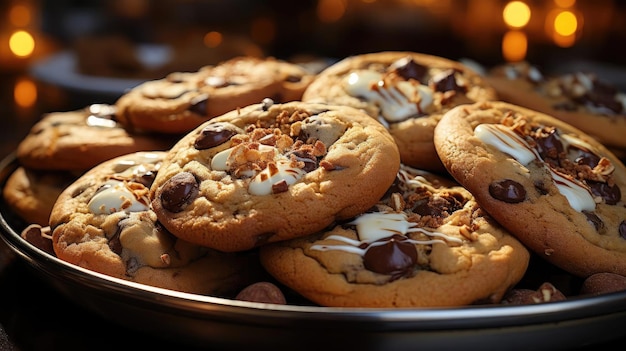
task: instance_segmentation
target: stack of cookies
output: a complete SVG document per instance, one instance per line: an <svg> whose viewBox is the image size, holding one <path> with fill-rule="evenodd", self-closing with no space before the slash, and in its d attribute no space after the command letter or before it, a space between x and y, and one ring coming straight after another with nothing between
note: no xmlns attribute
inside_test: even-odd
<svg viewBox="0 0 626 351"><path fill-rule="evenodd" d="M87 166L61 167L49 151L32 164L24 157L36 152L17 152L21 169L50 160L58 169L79 171L53 195L38 221L28 216L10 196L17 186L8 181L4 188L5 199L26 222L23 237L61 259L104 274L159 287L259 302L298 303L344 307L450 307L476 304L533 303L560 300L572 295L626 290L626 210L620 189L626 187L626 167L603 143L559 118L501 100L498 88L460 62L415 52L378 52L345 58L316 73L283 60L240 57L193 72L175 72L162 79L146 82L123 95L112 108L111 123L137 141L122 153L104 133L88 139L109 141L110 149ZM548 281L529 287L536 259L577 279L579 286L562 292ZM141 144L141 137L162 144ZM43 134L41 125L30 134ZM83 114L83 122L93 114Z"/></svg>

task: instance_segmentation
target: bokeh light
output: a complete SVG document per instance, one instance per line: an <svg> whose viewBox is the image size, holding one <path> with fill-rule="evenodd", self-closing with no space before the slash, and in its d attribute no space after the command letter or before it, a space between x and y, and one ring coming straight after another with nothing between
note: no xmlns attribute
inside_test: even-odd
<svg viewBox="0 0 626 351"><path fill-rule="evenodd" d="M9 39L9 48L13 54L19 57L25 57L29 56L33 53L35 46L35 41L32 35L26 31L22 30L18 30L11 35Z"/></svg>
<svg viewBox="0 0 626 351"><path fill-rule="evenodd" d="M504 7L502 15L505 23L509 26L515 28L521 28L527 25L530 19L531 15L531 11L528 5L521 1L511 1Z"/></svg>
<svg viewBox="0 0 626 351"><path fill-rule="evenodd" d="M23 108L32 107L35 103L37 99L37 88L35 84L32 80L28 79L21 79L16 82L14 89L14 98L15 104Z"/></svg>
<svg viewBox="0 0 626 351"><path fill-rule="evenodd" d="M516 30L512 30L505 33L503 37L502 44L502 54L504 59L508 62L515 62L523 60L526 57L528 44L528 40L526 34L520 31Z"/></svg>
<svg viewBox="0 0 626 351"><path fill-rule="evenodd" d="M577 19L574 13L570 11L562 11L555 17L554 22L554 29L557 34L564 36L568 36L573 35L576 31L578 26Z"/></svg>

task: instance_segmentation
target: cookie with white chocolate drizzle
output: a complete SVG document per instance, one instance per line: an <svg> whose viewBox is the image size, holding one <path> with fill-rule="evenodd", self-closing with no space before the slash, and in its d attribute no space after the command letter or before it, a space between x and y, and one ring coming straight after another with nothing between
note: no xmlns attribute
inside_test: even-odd
<svg viewBox="0 0 626 351"><path fill-rule="evenodd" d="M453 177L475 195L481 206L528 247L553 264L577 276L585 277L598 272L626 273L626 198L626 169L619 159L595 139L576 128L554 117L509 103L495 102L460 106L445 114L435 131L435 145L444 164Z"/></svg>
<svg viewBox="0 0 626 351"><path fill-rule="evenodd" d="M324 306L353 307L416 307L459 306L477 303L498 303L503 295L523 277L529 262L529 253L519 241L505 231L478 206L470 193L455 182L428 172L402 166L394 183L383 198L368 211L324 231L310 236L260 247L260 257L263 265L276 279L312 301Z"/></svg>
<svg viewBox="0 0 626 351"><path fill-rule="evenodd" d="M232 58L214 65L205 66L194 72L173 72L161 79L144 82L123 95L115 103L119 113L118 119L128 130L141 129L167 133L187 133L206 121L229 111L258 102L267 97L279 102L296 101L300 99L304 90L313 79L314 74L296 64L270 57L262 58L242 56Z"/></svg>
<svg viewBox="0 0 626 351"><path fill-rule="evenodd" d="M386 129L361 111L348 107L293 102L284 104L274 104L269 98L262 103L236 110L210 120L185 136L169 151L151 189L152 205L161 223L175 235L194 243L229 252L246 250L268 243L310 234L322 229L337 219L348 218L374 205L393 181L400 164L397 147Z"/></svg>
<svg viewBox="0 0 626 351"><path fill-rule="evenodd" d="M610 82L603 79L593 72L585 71L574 71L556 74L548 74L528 62L517 62L500 65L493 68L485 78L496 90L501 100L535 110L555 117L580 129L587 134L594 137L610 149L621 150L626 149L626 114L626 93Z"/></svg>
<svg viewBox="0 0 626 351"><path fill-rule="evenodd" d="M482 77L461 63L441 57L412 52L395 52L391 51L350 56L321 71L303 93L302 101L321 102L344 105L362 109L386 126L398 144L403 164L421 169L442 171L443 167L437 156L432 140L434 128L443 113L457 105L496 98L495 91L484 81Z"/></svg>
<svg viewBox="0 0 626 351"><path fill-rule="evenodd" d="M243 255L227 254L189 243L174 236L158 223L155 213L151 210L148 196L149 188L160 166L164 152L139 152L118 157L100 164L84 174L62 192L54 205L50 219L50 227L54 252L58 258L81 267L118 278L154 286L193 293L230 296L252 282L260 268L257 255Z"/></svg>

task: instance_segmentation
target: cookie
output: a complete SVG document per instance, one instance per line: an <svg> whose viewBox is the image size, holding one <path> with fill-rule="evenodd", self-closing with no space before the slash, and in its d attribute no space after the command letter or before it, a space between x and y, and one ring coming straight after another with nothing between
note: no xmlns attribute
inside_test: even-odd
<svg viewBox="0 0 626 351"><path fill-rule="evenodd" d="M626 168L610 151L596 140L578 129L554 117L516 105L503 102L494 102L459 106L445 114L435 130L435 145L444 165L453 177L471 192L486 211L540 257L576 276L585 277L601 271L626 275L626 208L624 204L626 193Z"/></svg>
<svg viewBox="0 0 626 351"><path fill-rule="evenodd" d="M147 81L126 93L116 101L119 121L129 129L142 129L168 133L186 133L210 119L235 109L259 102L264 98L271 98L278 102L298 101L314 75L298 65L272 58L262 58L246 56L239 56L215 65L206 66L195 72L173 72L162 79Z"/></svg>
<svg viewBox="0 0 626 351"><path fill-rule="evenodd" d="M61 192L81 175L77 172L61 171L50 171L34 170L23 167L17 167L9 176L6 181L2 190L3 197L6 203L13 211L17 215L27 223L38 224L47 227L50 214L53 206Z"/></svg>
<svg viewBox="0 0 626 351"><path fill-rule="evenodd" d="M609 82L599 79L595 73L580 71L555 75L546 74L537 67L527 62L519 62L500 65L492 69L485 78L496 90L501 100L535 110L557 118L570 124L595 138L609 148L626 149L626 92L622 92Z"/></svg>
<svg viewBox="0 0 626 351"><path fill-rule="evenodd" d="M151 189L152 204L160 222L174 234L187 241L228 252L246 250L268 243L310 234L320 230L337 219L349 218L375 204L393 181L400 164L397 147L385 128L361 111L348 107L296 102L275 104L267 98L264 103L251 105L212 119L185 136L169 151Z"/></svg>
<svg viewBox="0 0 626 351"><path fill-rule="evenodd" d="M303 94L302 100L310 102L323 102L349 106L361 109L387 127L398 145L403 163L420 169L440 171L444 170L432 142L434 128L443 113L456 105L484 100L492 100L496 98L495 91L484 81L482 77L463 64L441 57L411 52L380 52L353 56L343 59L319 73Z"/></svg>
<svg viewBox="0 0 626 351"><path fill-rule="evenodd" d="M93 104L83 109L72 111L47 113L33 126L25 137L18 145L16 154L20 164L31 169L48 170L87 170L100 163L114 157L138 151L168 150L176 139L169 136L155 135L129 132L115 121L116 110L114 106L105 104Z"/></svg>
<svg viewBox="0 0 626 351"><path fill-rule="evenodd" d="M451 180L426 172L403 166L398 173L395 183L373 209L318 234L263 246L260 250L260 259L267 271L279 281L312 301L324 306L343 307L428 307L459 306L482 303L498 303L507 291L522 278L528 265L530 254L523 245L488 216L477 204L471 193Z"/></svg>
<svg viewBox="0 0 626 351"><path fill-rule="evenodd" d="M151 210L148 198L149 187L159 169L163 153L140 152L121 156L105 162L90 170L63 191L54 206L50 218L50 227L54 252L58 258L87 269L118 278L154 286L198 294L222 295L235 294L250 283L261 270L256 253L226 254L192 244L174 236L158 223L155 213Z"/></svg>

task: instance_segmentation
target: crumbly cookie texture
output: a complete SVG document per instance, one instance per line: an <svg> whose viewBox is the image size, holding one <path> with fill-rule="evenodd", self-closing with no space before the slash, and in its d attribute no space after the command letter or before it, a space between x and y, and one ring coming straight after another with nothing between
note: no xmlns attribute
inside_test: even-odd
<svg viewBox="0 0 626 351"><path fill-rule="evenodd" d="M304 90L312 80L314 75L299 65L269 57L263 58L242 56L233 58L215 65L206 66L195 72L173 72L162 79L147 81L121 96L115 104L118 109L118 119L128 130L141 129L169 133L186 133L212 118L232 110L260 102L264 98L271 98L278 102L299 101Z"/></svg>
<svg viewBox="0 0 626 351"><path fill-rule="evenodd" d="M626 148L626 139L622 136L626 135L626 93L609 83L599 78L595 73L578 71L551 75L545 73L535 65L525 62L508 63L493 68L485 78L496 90L501 100L529 108L555 117L566 122L592 136L608 147L622 150Z"/></svg>
<svg viewBox="0 0 626 351"><path fill-rule="evenodd" d="M160 136L139 132L130 132L116 122L116 109L113 105L101 104L92 104L82 109L73 111L47 113L40 119L18 145L16 155L21 165L34 170L60 170L85 171L109 159L126 154L139 151L167 150L172 146L175 140L170 137Z"/></svg>
<svg viewBox="0 0 626 351"><path fill-rule="evenodd" d="M119 278L155 286L194 293L220 295L236 292L250 282L251 276L259 272L256 255L229 255L192 244L173 236L158 223L156 215L150 208L148 196L149 188L164 156L163 152L142 152L122 156L103 163L86 173L69 186L59 197L53 208L50 220L50 227L54 252L58 258L91 270Z"/></svg>
<svg viewBox="0 0 626 351"><path fill-rule="evenodd" d="M152 204L160 222L174 234L188 241L228 252L246 250L267 243L310 234L324 228L335 220L348 218L372 206L384 193L393 180L400 163L397 147L385 128L359 110L347 107L297 102L276 105L267 98L263 103L230 112L205 123L181 139L168 153L151 189Z"/></svg>
<svg viewBox="0 0 626 351"><path fill-rule="evenodd" d="M443 113L459 104L496 99L495 91L486 83L482 77L461 63L441 57L411 52L379 52L353 56L343 59L319 73L303 94L302 101L340 104L361 109L387 127L398 145L403 163L421 169L441 171L443 167L439 160L432 142L434 128Z"/></svg>
<svg viewBox="0 0 626 351"><path fill-rule="evenodd" d="M626 183L626 169L617 157L596 140L570 125L542 113L504 102L494 102L460 106L447 113L442 119L435 132L435 145L444 164L450 173L476 197L481 206L528 247L553 264L581 278L600 272L626 274L626 210L624 206Z"/></svg>
<svg viewBox="0 0 626 351"><path fill-rule="evenodd" d="M469 305L475 303L497 303L507 291L523 277L529 262L529 253L519 241L505 231L478 206L471 193L452 181L430 173L403 166L398 173L396 181L381 200L370 210L318 234L260 247L260 259L266 270L278 280L309 299L323 306L362 307L420 307Z"/></svg>

